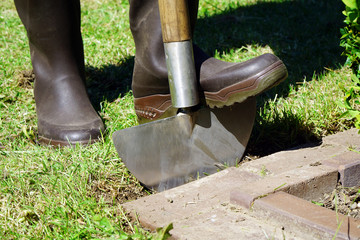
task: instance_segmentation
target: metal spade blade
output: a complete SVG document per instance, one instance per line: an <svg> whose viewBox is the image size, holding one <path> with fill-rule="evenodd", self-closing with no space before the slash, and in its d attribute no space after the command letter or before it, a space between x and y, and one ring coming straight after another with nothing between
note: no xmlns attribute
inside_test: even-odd
<svg viewBox="0 0 360 240"><path fill-rule="evenodd" d="M254 122L256 106L256 102L253 97L242 103L231 106L218 109L203 108L196 112L190 115L186 114L182 114L133 127L117 131L113 135L113 141L117 151L122 160L133 175L141 182L148 187L161 191L177 186L206 175L214 173L227 166L235 166L244 153Z"/></svg>

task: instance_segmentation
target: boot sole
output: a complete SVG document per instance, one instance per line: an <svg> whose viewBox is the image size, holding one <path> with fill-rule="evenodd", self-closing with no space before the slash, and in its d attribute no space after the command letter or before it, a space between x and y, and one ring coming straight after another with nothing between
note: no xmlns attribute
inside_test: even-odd
<svg viewBox="0 0 360 240"><path fill-rule="evenodd" d="M73 142L69 141L58 140L50 139L45 137L39 136L38 139L38 143L43 146L47 146L62 147L67 147L79 145L83 145L85 146L90 145L96 142L100 141L100 139L93 139L78 141Z"/></svg>
<svg viewBox="0 0 360 240"><path fill-rule="evenodd" d="M285 65L280 61L273 64L263 71L252 77L239 83L232 85L221 90L217 92L204 92L206 103L210 108L221 108L225 106L230 106L236 103L240 103L246 100L247 98L258 95L267 90L277 85L286 79L288 75ZM252 86L243 87L244 82L253 82Z"/></svg>

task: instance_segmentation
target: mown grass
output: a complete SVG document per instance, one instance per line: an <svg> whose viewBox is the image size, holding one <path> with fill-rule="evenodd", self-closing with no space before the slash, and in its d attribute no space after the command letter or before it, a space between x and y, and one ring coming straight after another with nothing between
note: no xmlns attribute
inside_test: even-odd
<svg viewBox="0 0 360 240"><path fill-rule="evenodd" d="M91 146L59 149L36 145L36 116L32 88L31 66L26 34L11 1L1 1L0 6L0 124L0 239L16 239L21 238L40 239L118 238L137 233L150 237L143 229L136 230L120 207L119 203L148 194L127 170L117 155L111 140L111 132L137 124L130 85L135 49L128 23L128 1L88 0L82 2L82 29L85 51L87 81L92 102L105 122L107 129L102 141ZM200 0L199 18L194 40L209 54L226 61L243 61L266 52L273 52L286 63L290 78L276 88L258 97L258 114L247 153L260 156L308 142L319 141L321 137L349 128L352 123L338 118L342 111L335 103L343 97L338 84L348 85L351 70L343 66L344 60L340 55L342 51L339 47L339 29L342 24L342 2L337 0L266 1Z"/></svg>

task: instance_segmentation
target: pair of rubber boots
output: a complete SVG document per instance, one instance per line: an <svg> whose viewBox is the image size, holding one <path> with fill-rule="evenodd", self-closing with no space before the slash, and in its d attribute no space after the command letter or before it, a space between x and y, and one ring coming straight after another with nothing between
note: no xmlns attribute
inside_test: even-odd
<svg viewBox="0 0 360 240"><path fill-rule="evenodd" d="M98 140L104 130L103 122L92 106L88 97L85 86L83 45L80 28L80 2L76 0L15 0L16 8L28 34L32 63L36 78L34 86L34 91L38 121L38 129L39 141L44 144L59 145L87 144ZM154 120L174 113L171 103L161 30L158 5L157 0L130 0L130 26L136 46L136 51L132 85L134 97L136 114L141 119ZM194 45L194 56L201 94L205 97L206 103L211 107L221 107L246 100L249 96L254 96L278 84L287 77L287 70L282 61L272 54L265 54L242 63L228 63L207 56L201 49ZM192 31L194 29L198 10L198 0L189 0L188 5L190 14Z"/></svg>

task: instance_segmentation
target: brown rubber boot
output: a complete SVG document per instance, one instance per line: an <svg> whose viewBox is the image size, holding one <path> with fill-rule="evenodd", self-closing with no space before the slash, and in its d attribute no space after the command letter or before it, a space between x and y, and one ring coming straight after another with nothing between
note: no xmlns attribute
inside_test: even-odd
<svg viewBox="0 0 360 240"><path fill-rule="evenodd" d="M163 43L162 42L161 27L157 0L149 0L145 1L135 0L130 0L130 26L136 46L135 64L133 74L133 80L132 87L134 96L135 108L138 117L140 121L153 120L175 114L176 110L171 107L171 99L169 90ZM200 94L205 96L206 103L211 107L220 107L232 105L236 102L243 102L249 97L257 95L286 79L287 75L287 71L285 66L281 60L272 54L265 54L253 59L240 63L229 63L212 58L206 55L201 49L194 45L194 54L195 62L199 83ZM198 8L198 1L188 0L189 11L193 31L195 26Z"/></svg>
<svg viewBox="0 0 360 240"><path fill-rule="evenodd" d="M91 143L98 140L104 130L104 126L100 118L91 104L86 91L84 80L84 58L82 40L80 29L80 2L75 0L15 0L15 4L19 15L26 29L29 41L32 63L36 78L34 86L34 91L38 121L38 133L40 143L65 146L79 143L84 144Z"/></svg>

